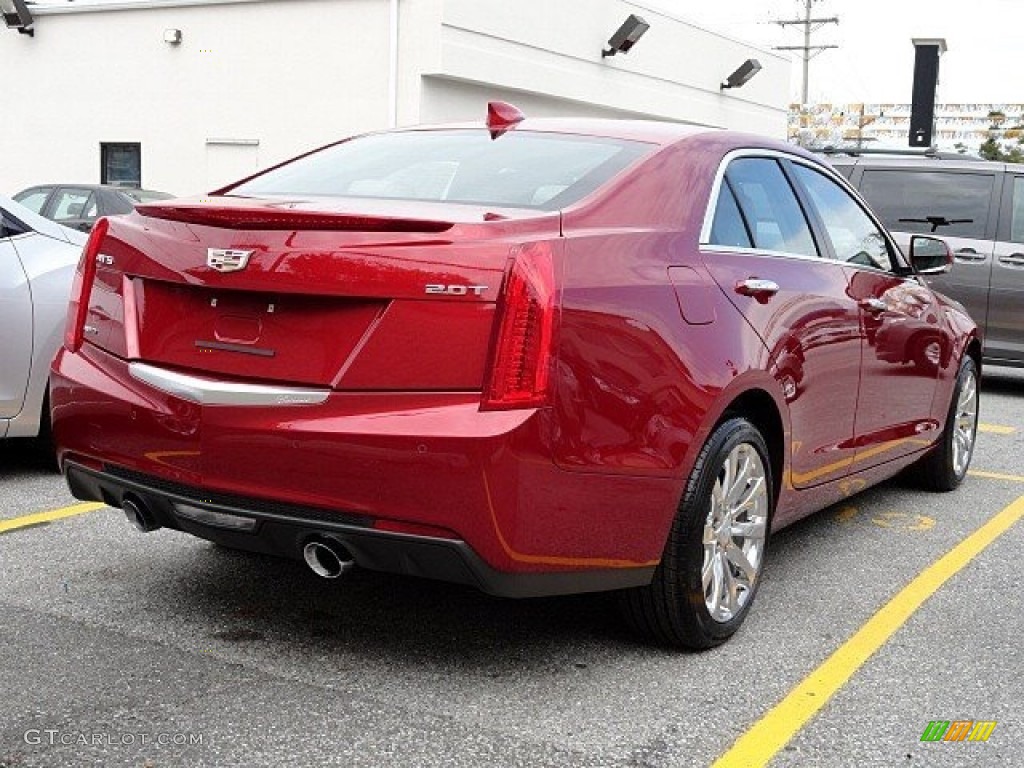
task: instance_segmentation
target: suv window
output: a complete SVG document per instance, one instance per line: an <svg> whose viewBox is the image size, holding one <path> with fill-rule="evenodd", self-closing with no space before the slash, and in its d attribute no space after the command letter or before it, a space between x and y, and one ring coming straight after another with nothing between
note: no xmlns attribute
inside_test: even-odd
<svg viewBox="0 0 1024 768"><path fill-rule="evenodd" d="M1010 241L1014 243L1024 243L1024 177L1014 177L1013 183L1010 236Z"/></svg>
<svg viewBox="0 0 1024 768"><path fill-rule="evenodd" d="M860 192L890 230L913 233L932 233L948 236L979 239L985 237L995 178L993 174L956 173L936 171L886 170L865 170L860 186Z"/></svg>
<svg viewBox="0 0 1024 768"><path fill-rule="evenodd" d="M769 158L740 158L731 162L726 171L725 178L734 193L747 228L756 248L808 256L819 256L818 252L806 218L789 183L777 162Z"/></svg>
<svg viewBox="0 0 1024 768"><path fill-rule="evenodd" d="M797 178L807 191L823 222L837 259L844 262L891 271L894 267L886 237L853 197L832 180L819 172L795 162L792 167Z"/></svg>

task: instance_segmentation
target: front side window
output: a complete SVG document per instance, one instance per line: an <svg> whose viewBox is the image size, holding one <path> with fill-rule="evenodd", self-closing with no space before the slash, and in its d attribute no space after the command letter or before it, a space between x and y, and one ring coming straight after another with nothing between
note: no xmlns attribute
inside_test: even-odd
<svg viewBox="0 0 1024 768"><path fill-rule="evenodd" d="M985 238L995 178L993 174L946 172L940 171L866 170L859 191L889 230L903 232L978 239Z"/></svg>
<svg viewBox="0 0 1024 768"><path fill-rule="evenodd" d="M732 191L755 248L778 252L815 257L819 254L805 216L789 183L775 159L750 157L734 160L727 168L724 180Z"/></svg>
<svg viewBox="0 0 1024 768"><path fill-rule="evenodd" d="M83 218L93 193L88 190L72 188L65 188L59 190L54 200L52 218L57 222Z"/></svg>
<svg viewBox="0 0 1024 768"><path fill-rule="evenodd" d="M582 199L656 146L646 143L591 136L514 131L493 140L486 130L460 130L391 132L354 138L304 156L228 190L231 195L250 196L299 195L414 200L555 210Z"/></svg>
<svg viewBox="0 0 1024 768"><path fill-rule="evenodd" d="M803 165L793 163L793 169L796 177L806 190L825 227L836 257L839 261L891 271L894 266L886 237L873 221L852 196L825 175Z"/></svg>

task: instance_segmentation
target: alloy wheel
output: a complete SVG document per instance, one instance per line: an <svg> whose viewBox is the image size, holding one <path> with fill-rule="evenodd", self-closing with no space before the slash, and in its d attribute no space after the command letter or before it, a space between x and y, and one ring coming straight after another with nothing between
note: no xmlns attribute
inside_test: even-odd
<svg viewBox="0 0 1024 768"><path fill-rule="evenodd" d="M720 468L712 490L710 508L704 525L702 576L705 604L712 619L721 623L728 621L739 612L751 597L762 566L768 518L768 500L767 475L761 456L755 447L748 443L741 443L732 449Z"/></svg>

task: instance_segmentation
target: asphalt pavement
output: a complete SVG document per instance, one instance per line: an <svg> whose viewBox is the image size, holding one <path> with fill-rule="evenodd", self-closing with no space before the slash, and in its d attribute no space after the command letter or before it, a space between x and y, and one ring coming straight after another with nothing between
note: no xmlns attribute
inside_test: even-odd
<svg viewBox="0 0 1024 768"><path fill-rule="evenodd" d="M645 646L622 627L608 594L518 601L494 599L467 588L359 571L337 582L318 579L302 564L227 550L177 532L137 533L117 510L104 509L0 532L0 768L111 766L705 766L728 757L735 741L763 720L768 731L786 726L770 712L812 673L837 675L828 658L917 576L1024 494L1024 371L987 370L979 438L970 478L952 494L928 494L896 481L871 489L775 535L758 601L741 632L723 647L698 655ZM1021 710L1024 522L1017 522L950 577L861 665L840 680L835 694L770 758L772 766L1024 766L1024 714ZM14 440L0 448L0 523L74 504L61 478ZM921 742L922 732L933 721L996 721L986 742Z"/></svg>

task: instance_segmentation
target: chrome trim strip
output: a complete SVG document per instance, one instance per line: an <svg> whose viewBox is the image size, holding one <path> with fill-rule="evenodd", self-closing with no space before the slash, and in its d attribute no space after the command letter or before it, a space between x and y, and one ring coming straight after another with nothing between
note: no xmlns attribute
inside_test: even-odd
<svg viewBox="0 0 1024 768"><path fill-rule="evenodd" d="M245 406L279 406L312 405L326 402L331 390L306 388L271 386L213 380L170 371L143 363L134 362L129 364L129 372L132 377L159 390L191 402L204 405Z"/></svg>

